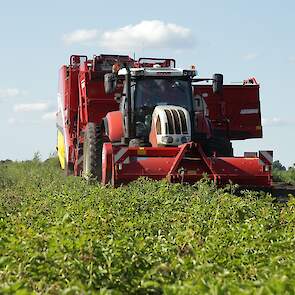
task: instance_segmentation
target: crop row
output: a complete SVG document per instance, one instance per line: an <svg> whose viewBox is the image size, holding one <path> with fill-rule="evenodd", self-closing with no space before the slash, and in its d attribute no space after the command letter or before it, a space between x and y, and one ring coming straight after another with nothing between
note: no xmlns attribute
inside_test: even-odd
<svg viewBox="0 0 295 295"><path fill-rule="evenodd" d="M235 195L233 187L218 189L205 179L192 186L177 184L169 184L165 181L158 182L141 179L128 185L115 189L94 184L88 184L80 178L71 177L65 178L58 168L56 159L51 159L43 163L37 160L19 163L0 164L0 293L79 294L205 294L295 294L295 200L291 198L287 204L277 204L270 196L246 191L240 196Z"/></svg>

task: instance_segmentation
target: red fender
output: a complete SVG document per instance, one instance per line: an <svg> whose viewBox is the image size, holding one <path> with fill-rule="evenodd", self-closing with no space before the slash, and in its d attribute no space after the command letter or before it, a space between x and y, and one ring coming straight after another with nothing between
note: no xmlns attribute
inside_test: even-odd
<svg viewBox="0 0 295 295"><path fill-rule="evenodd" d="M124 131L123 118L122 113L119 111L112 111L114 112L109 112L106 117L107 123L107 134L111 142L116 142L121 141L121 139L124 135Z"/></svg>

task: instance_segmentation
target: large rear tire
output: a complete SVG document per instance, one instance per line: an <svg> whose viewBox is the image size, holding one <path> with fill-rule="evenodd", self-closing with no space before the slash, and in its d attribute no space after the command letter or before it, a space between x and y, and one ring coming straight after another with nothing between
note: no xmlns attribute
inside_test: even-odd
<svg viewBox="0 0 295 295"><path fill-rule="evenodd" d="M113 152L112 143L107 142L109 143L103 143L102 158L102 176L101 183L104 185L109 185L114 186L113 167Z"/></svg>
<svg viewBox="0 0 295 295"><path fill-rule="evenodd" d="M66 161L65 165L65 169L64 172L65 170L65 175L68 176L74 175L74 164L70 162L68 162L65 160Z"/></svg>
<svg viewBox="0 0 295 295"><path fill-rule="evenodd" d="M102 143L101 129L99 125L95 123L89 122L86 128L83 147L83 177L87 179L95 179L99 181L101 180L102 168Z"/></svg>

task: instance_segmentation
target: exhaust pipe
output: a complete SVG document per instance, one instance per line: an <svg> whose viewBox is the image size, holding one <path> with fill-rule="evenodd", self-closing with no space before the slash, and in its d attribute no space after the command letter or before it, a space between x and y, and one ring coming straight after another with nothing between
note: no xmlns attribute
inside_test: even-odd
<svg viewBox="0 0 295 295"><path fill-rule="evenodd" d="M124 66L125 66L127 72L125 77L126 85L126 90L127 110L126 115L127 117L125 131L125 135L124 140L123 140L125 144L128 144L130 140L134 138L135 137L134 118L133 120L134 113L132 109L132 105L131 88L131 75L129 67L126 63Z"/></svg>

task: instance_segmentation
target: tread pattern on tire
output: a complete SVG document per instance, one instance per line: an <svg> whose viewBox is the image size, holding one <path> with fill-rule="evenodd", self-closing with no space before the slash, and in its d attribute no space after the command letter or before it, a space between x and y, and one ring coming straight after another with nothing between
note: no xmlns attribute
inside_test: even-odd
<svg viewBox="0 0 295 295"><path fill-rule="evenodd" d="M91 122L87 125L86 129L83 147L83 173L84 177L89 178L96 178L97 180L101 180L101 170L102 162L101 164L102 144L101 129L99 125Z"/></svg>
<svg viewBox="0 0 295 295"><path fill-rule="evenodd" d="M66 162L65 165L65 169L64 171L66 176L69 176L74 175L74 164L70 162Z"/></svg>

